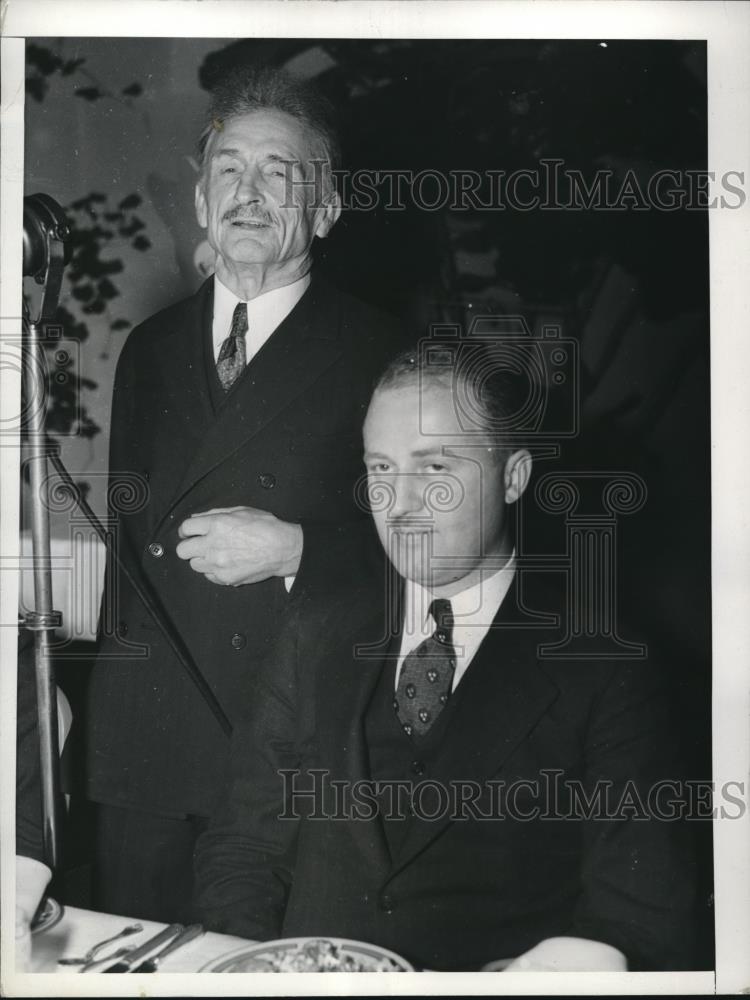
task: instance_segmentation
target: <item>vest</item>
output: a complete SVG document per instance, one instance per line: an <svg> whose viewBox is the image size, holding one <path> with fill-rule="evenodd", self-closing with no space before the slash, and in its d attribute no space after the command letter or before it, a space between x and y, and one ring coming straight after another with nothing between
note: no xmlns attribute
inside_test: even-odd
<svg viewBox="0 0 750 1000"><path fill-rule="evenodd" d="M385 662L378 682L365 714L365 730L369 762L370 779L376 782L407 781L410 787L430 778L433 763L454 711L454 697L450 698L436 721L422 738L405 734L394 708L396 659L394 655L398 650L401 637L397 637L391 648L391 655ZM410 813L409 807L410 795L405 791L400 799L390 792L384 791L378 798L383 826L392 859L397 852L408 825Z"/></svg>

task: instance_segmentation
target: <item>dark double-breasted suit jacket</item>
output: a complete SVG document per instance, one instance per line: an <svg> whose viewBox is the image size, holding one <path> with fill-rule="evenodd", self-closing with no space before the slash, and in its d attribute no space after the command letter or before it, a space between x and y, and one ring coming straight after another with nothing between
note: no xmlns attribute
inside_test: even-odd
<svg viewBox="0 0 750 1000"><path fill-rule="evenodd" d="M252 718L236 732L227 793L197 849L197 908L210 927L253 938L305 935L334 935L378 943L429 969L476 969L489 960L517 956L547 937L572 935L606 942L622 950L634 969L690 968L693 943L693 861L689 837L681 823L632 817L656 781L677 777L668 699L654 663L545 660L537 648L556 636L531 616L515 584L448 704L440 738L429 749L415 745L390 777L410 782L418 808L395 820L368 808L367 784L373 779L372 727L379 698L392 713L394 652L399 646L387 636L385 602L399 590L371 580L347 580L344 570L333 593L330 576L296 597L296 613L272 661L259 674ZM455 808L463 795L475 808ZM577 787L583 807L571 805Z"/></svg>
<svg viewBox="0 0 750 1000"><path fill-rule="evenodd" d="M289 597L280 578L236 588L213 585L175 555L179 524L191 514L218 507L251 506L304 526L304 560L318 548L332 551L345 542L348 524L368 524L355 497L355 484L361 473L361 427L375 376L403 344L393 320L315 278L299 302L253 359L225 399L215 378L211 340L213 284L209 279L195 295L159 313L134 330L124 347L116 371L111 428L110 471L111 526L121 555L131 572L144 582L182 638L232 723L246 708L253 671L282 623ZM87 781L90 798L112 804L131 805L169 816L209 813L226 757L228 740L133 589L111 560L107 566L99 652L90 687L87 742Z"/></svg>

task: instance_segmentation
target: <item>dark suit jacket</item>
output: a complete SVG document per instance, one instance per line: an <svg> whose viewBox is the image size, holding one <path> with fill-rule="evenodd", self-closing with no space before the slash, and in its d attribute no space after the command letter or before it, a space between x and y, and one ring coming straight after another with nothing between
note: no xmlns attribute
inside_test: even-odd
<svg viewBox="0 0 750 1000"><path fill-rule="evenodd" d="M294 803L302 818L291 821L290 773L300 768L295 790L324 787L320 771L349 788L369 777L364 715L383 668L385 596L397 592L377 581L347 580L343 574L336 594L321 579L308 596L297 592L295 624L286 629L278 655L259 673L253 718L236 733L229 792L197 849L197 908L209 927L253 938L324 934L375 942L431 969L476 969L489 960L517 956L547 936L570 935L605 941L623 951L634 969L690 968L692 957L693 866L691 848L682 825L650 819L554 819L571 814L564 788L575 780L590 797L600 781L615 808L629 788L644 799L654 780L676 778L672 725L657 668L648 662L554 661L538 656L538 644L556 637L529 618L516 593L510 594L453 696L452 716L432 765L413 781L437 780L445 788L472 781L484 785L477 818L407 816L399 847L391 857L382 818L343 819L332 794L315 799L297 794ZM516 788L515 801L497 810L501 819L480 818L490 812L488 780ZM558 804L542 793L546 771L560 782ZM435 808L423 801L423 814Z"/></svg>
<svg viewBox="0 0 750 1000"><path fill-rule="evenodd" d="M18 654L16 729L16 853L46 863L43 844L42 792L39 749L39 739L33 633L22 629L19 633Z"/></svg>
<svg viewBox="0 0 750 1000"><path fill-rule="evenodd" d="M130 569L147 581L186 644L232 722L247 704L253 670L280 626L289 599L280 578L238 588L215 586L175 555L179 525L188 515L216 507L248 505L304 525L304 561L318 546L332 547L348 522L367 523L352 489L361 473L361 427L375 376L401 345L394 321L315 278L303 297L253 359L217 414L212 410L209 377L213 283L209 279L195 295L152 317L132 332L123 349L116 371L111 427L110 492L117 543ZM90 687L87 744L88 792L93 800L137 807L166 815L208 814L223 768L229 742L130 586L113 565L108 564L102 613L100 650Z"/></svg>

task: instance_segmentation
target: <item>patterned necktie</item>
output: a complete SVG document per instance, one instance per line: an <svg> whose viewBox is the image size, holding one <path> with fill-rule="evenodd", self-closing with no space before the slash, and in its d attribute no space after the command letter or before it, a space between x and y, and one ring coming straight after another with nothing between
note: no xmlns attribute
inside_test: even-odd
<svg viewBox="0 0 750 1000"><path fill-rule="evenodd" d="M456 655L452 640L454 621L450 600L434 599L428 611L437 624L435 632L407 655L403 661L394 701L394 708L406 734L421 736L427 732L445 706L451 692L456 660Z"/></svg>
<svg viewBox="0 0 750 1000"><path fill-rule="evenodd" d="M222 343L216 365L217 373L225 393L231 388L245 369L246 361L246 345L245 336L248 330L247 307L246 302L239 302L234 310L230 332L227 338Z"/></svg>

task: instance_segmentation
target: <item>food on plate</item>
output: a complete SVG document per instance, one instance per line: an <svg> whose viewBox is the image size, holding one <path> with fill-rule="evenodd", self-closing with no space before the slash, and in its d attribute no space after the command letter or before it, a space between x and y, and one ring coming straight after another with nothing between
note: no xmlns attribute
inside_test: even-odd
<svg viewBox="0 0 750 1000"><path fill-rule="evenodd" d="M271 945L239 960L232 967L232 972L405 972L405 967L385 955L368 954L344 943L337 943L331 940L322 938Z"/></svg>

